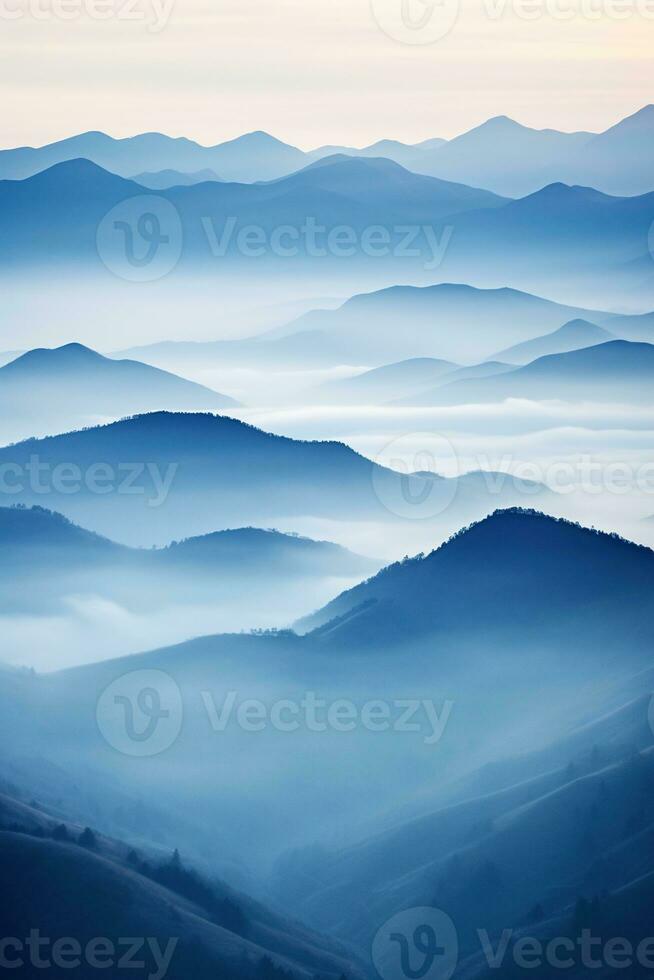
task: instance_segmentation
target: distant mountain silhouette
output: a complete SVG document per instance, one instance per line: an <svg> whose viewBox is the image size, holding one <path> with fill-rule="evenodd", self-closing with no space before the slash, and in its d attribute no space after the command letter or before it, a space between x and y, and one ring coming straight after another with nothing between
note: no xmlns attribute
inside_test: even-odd
<svg viewBox="0 0 654 980"><path fill-rule="evenodd" d="M430 152L448 142L441 138L433 138L420 143L411 145L394 140L384 139L364 148L357 148L341 146L323 146L306 154L307 161L312 161L336 154L343 154L355 157L382 157L393 161L410 170L419 173L421 164L428 163Z"/></svg>
<svg viewBox="0 0 654 980"><path fill-rule="evenodd" d="M361 206L378 207L382 200L390 218L397 213L419 207L422 201L423 214L435 218L484 207L499 207L506 202L505 198L466 185L460 182L451 182L414 174L395 162L382 158L359 159L338 153L313 163L299 172L280 181L286 191L297 195L305 191L353 195Z"/></svg>
<svg viewBox="0 0 654 980"><path fill-rule="evenodd" d="M350 291L363 280L375 286L399 280L421 283L463 281L485 286L508 285L533 293L548 293L554 280L568 295L598 297L598 306L619 307L626 291L644 310L654 303L653 285L647 239L654 216L654 193L616 199L593 189L554 183L516 202L470 186L412 173L389 160L340 156L323 159L280 179L255 183L207 182L157 191L179 212L184 246L174 276L214 274L217 259L251 270L253 256L243 247L240 231L255 224L267 241L258 257L258 271L277 276L290 270L287 252L272 246L272 234L282 228L292 228L293 275L312 271L322 278L338 271L342 289ZM98 255L96 237L100 222L113 207L144 192L140 184L111 175L87 161L72 160L23 181L0 181L0 202L7 231L0 245L0 258L10 267L30 266L42 272L75 259L88 272L106 271ZM457 360L449 351L415 350L387 353L385 361L411 356L436 356ZM369 247L370 228L386 228L390 243L379 249ZM344 225L356 243L329 245L328 234ZM323 233L317 249L306 229L308 216ZM550 329L578 316L597 322L591 310L578 308ZM516 330L483 356L524 339ZM48 196L48 223L42 227L42 193ZM343 265L343 247L348 254L347 268Z"/></svg>
<svg viewBox="0 0 654 980"><path fill-rule="evenodd" d="M616 195L632 195L645 194L652 191L652 169L654 165L654 106L650 103L604 132L594 136L585 144L579 147L563 169L566 179L586 183Z"/></svg>
<svg viewBox="0 0 654 980"><path fill-rule="evenodd" d="M320 400L333 400L343 404L380 404L432 385L439 379L448 375L456 369L457 365L452 362L429 358L414 358L374 369L349 378L324 383L313 390L312 394Z"/></svg>
<svg viewBox="0 0 654 980"><path fill-rule="evenodd" d="M271 349L285 352L286 356L328 357L351 363L369 362L373 359L382 363L406 356L443 358L456 361L470 361L494 354L503 342L531 339L575 317L594 314L511 289L478 289L464 284L446 283L422 288L401 286L355 296L337 310L308 313L288 326L285 338L279 338Z"/></svg>
<svg viewBox="0 0 654 980"><path fill-rule="evenodd" d="M516 364L526 364L541 357L581 349L610 341L615 338L609 331L585 320L577 319L568 322L557 330L545 336L519 344L498 353L497 357Z"/></svg>
<svg viewBox="0 0 654 980"><path fill-rule="evenodd" d="M458 173L458 179L491 189L507 196L521 196L548 182L547 175L561 167L570 154L587 143L593 135L589 133L564 133L553 130L537 130L524 126L505 116L500 116L488 120L479 126L439 147L430 155L428 163L423 163L419 172L424 172L447 179L452 179L450 175Z"/></svg>
<svg viewBox="0 0 654 980"><path fill-rule="evenodd" d="M160 409L183 410L219 410L237 406L237 401L203 386L134 360L112 360L80 344L72 343L53 349L36 349L23 354L0 369L0 406L2 418L0 429L5 439L23 437L32 432L54 432L83 425L93 421Z"/></svg>
<svg viewBox="0 0 654 980"><path fill-rule="evenodd" d="M184 173L173 170L164 170L133 175L132 180L149 189L156 190L163 190L178 186L189 186L208 181L217 181L221 178L210 168L190 173Z"/></svg>
<svg viewBox="0 0 654 980"><path fill-rule="evenodd" d="M83 157L108 170L126 177L147 171L174 170L182 172L192 172L205 169L215 169L223 179L249 181L270 179L300 168L306 160L302 152L262 132L254 132L213 147L205 147L185 138L173 138L157 133L148 133L125 139L115 139L101 132L89 132L39 148L26 147L0 151L0 178L5 179L23 179L57 164Z"/></svg>
<svg viewBox="0 0 654 980"><path fill-rule="evenodd" d="M465 379L498 375L514 369L514 365L491 361L468 367L461 367L452 362L429 358L415 358L377 368L349 378L325 383L312 390L311 397L321 401L333 401L340 404L376 404L381 405L409 398L436 385L442 385Z"/></svg>
<svg viewBox="0 0 654 980"><path fill-rule="evenodd" d="M309 217L326 231L344 224L361 234L374 225L425 228L434 226L448 216L466 211L500 207L506 200L486 191L414 174L389 160L331 157L277 180L257 183L230 183L223 167L215 167L222 179L157 191L178 210L184 234L182 268L215 267L211 238L206 234L209 221L217 239L221 239L223 226L232 217L237 224L225 247L225 255L239 262L245 259L238 243L238 229L254 224L271 233L282 226L303 229ZM82 158L60 163L25 180L0 182L0 206L12 238L12 250L4 249L8 262L60 262L64 257L77 259L96 269L99 262L96 241L97 227L111 208L145 192L139 183L119 177ZM298 234L299 254L305 258L317 258ZM43 195L48 196L48 228L42 228ZM380 262L379 254L368 258L360 248L356 253L358 259ZM423 240L422 264L434 258ZM270 251L268 258L278 261L280 257ZM394 259L387 248L386 263ZM327 251L327 259L339 258Z"/></svg>
<svg viewBox="0 0 654 980"><path fill-rule="evenodd" d="M594 305L608 305L615 286L637 295L645 310L652 304L653 297L646 271L648 264L647 238L654 216L654 192L635 197L613 197L591 188L555 182L517 201L512 201L499 210L463 214L456 220L456 231L439 272L443 276L463 278L463 269L468 268L467 281L471 279L471 270L488 280L516 285L531 292L544 292L554 283L567 286L571 294L594 296ZM605 282L607 275L614 277L611 285ZM597 322L592 314L581 317Z"/></svg>
<svg viewBox="0 0 654 980"><path fill-rule="evenodd" d="M125 547L75 525L61 515L38 507L28 508L0 507L0 572L2 613L64 611L67 596L101 596L131 610L141 610L213 601L235 600L244 592L251 602L269 600L282 587L300 589L305 581L363 578L380 567L380 562L371 561L334 544L268 530L245 528L223 531L181 541L159 549L136 549Z"/></svg>
<svg viewBox="0 0 654 980"><path fill-rule="evenodd" d="M538 400L561 399L572 401L588 400L602 402L640 403L647 400L654 380L654 345L615 340L580 349L539 358L531 363L499 376L476 380L460 381L451 385L445 385L415 397L411 404L457 404L500 401L512 397Z"/></svg>
<svg viewBox="0 0 654 980"><path fill-rule="evenodd" d="M306 153L264 132L254 132L208 148L183 137L175 139L159 133L147 133L124 139L115 139L101 132L87 132L40 148L24 147L0 151L0 179L23 179L53 165L82 156L122 176L173 169L184 174L206 169L215 170L222 179L241 182L276 179L334 153L364 158L383 156L419 174L465 183L511 197L530 193L555 180L591 185L608 192L628 196L652 191L652 160L649 150L654 123L654 106L647 105L602 133L579 132L567 133L549 129L535 130L505 116L494 117L450 141L434 138L412 146L387 138L367 147L323 146Z"/></svg>

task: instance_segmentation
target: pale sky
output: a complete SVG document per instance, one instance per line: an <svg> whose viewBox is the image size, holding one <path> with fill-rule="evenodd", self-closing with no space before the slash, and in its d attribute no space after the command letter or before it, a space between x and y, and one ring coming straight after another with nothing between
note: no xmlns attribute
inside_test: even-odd
<svg viewBox="0 0 654 980"><path fill-rule="evenodd" d="M654 99L654 0L437 0L435 8L429 0L0 0L0 98L3 106L0 145L39 145L83 130L100 129L120 137L151 130L186 136L210 145L259 128L306 149L325 143L367 144L384 136L413 142L435 136L451 137L494 115L505 114L534 127L601 130ZM451 31L432 43L404 43L431 39L428 31L445 31L456 15ZM402 21L402 4L412 21Z"/></svg>

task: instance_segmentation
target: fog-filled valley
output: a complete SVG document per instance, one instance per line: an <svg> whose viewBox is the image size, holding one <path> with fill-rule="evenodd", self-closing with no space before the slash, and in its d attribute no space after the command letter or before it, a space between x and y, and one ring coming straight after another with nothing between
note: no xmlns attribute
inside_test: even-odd
<svg viewBox="0 0 654 980"><path fill-rule="evenodd" d="M302 149L259 131L215 145L148 132L123 140L92 131L40 146L0 150L0 276L4 285L0 359L0 969L12 967L10 953L30 949L17 975L40 976L28 943L13 937L72 938L82 960L73 975L95 977L95 940L117 955L128 936L141 937L142 976L226 980L449 980L450 977L650 977L654 894L654 107L649 105L599 133L534 129L498 116L451 139ZM632 962L616 967L615 943L632 948Z"/></svg>

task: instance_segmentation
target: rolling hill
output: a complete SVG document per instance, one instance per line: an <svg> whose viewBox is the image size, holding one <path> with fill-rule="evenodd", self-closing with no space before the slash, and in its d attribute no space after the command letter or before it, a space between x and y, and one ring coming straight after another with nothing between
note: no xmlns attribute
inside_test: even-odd
<svg viewBox="0 0 654 980"><path fill-rule="evenodd" d="M103 426L44 439L32 439L0 450L0 463L16 476L6 494L8 503L48 505L83 526L121 542L145 546L168 544L171 537L190 537L232 527L296 525L304 516L332 522L375 521L382 525L404 521L413 515L412 500L427 505L426 515L436 521L442 516L459 526L463 521L479 517L498 506L520 503L526 493L522 483L505 474L497 487L483 474L466 474L458 479L400 473L377 464L338 442L306 442L273 435L223 415L161 413L140 416ZM528 492L543 501L550 496L543 487L532 486ZM29 462L36 459L40 468L36 474Z"/></svg>
<svg viewBox="0 0 654 980"><path fill-rule="evenodd" d="M499 376L476 380L466 380L442 386L417 396L406 403L425 405L497 402L510 398L524 398L534 400L590 401L594 402L636 404L648 400L654 373L654 345L615 340L582 349L541 357L529 364Z"/></svg>
<svg viewBox="0 0 654 980"><path fill-rule="evenodd" d="M478 289L465 284L446 283L425 287L399 286L353 297L336 310L310 312L301 317L282 331L277 331L275 343L266 344L266 349L277 347L288 355L304 353L308 356L342 358L348 363L369 363L372 358L384 363L407 356L443 358L457 362L472 362L493 355L503 343L534 339L545 330L557 328L572 318L594 314L511 289Z"/></svg>
<svg viewBox="0 0 654 980"><path fill-rule="evenodd" d="M84 825L50 812L48 807L0 794L0 866L4 879L14 881L11 897L5 889L0 896L0 912L6 928L13 935L27 938L34 929L52 940L74 936L82 951L93 938L103 936L114 951L114 961L127 956L131 942L122 936L152 937L139 943L139 960L147 959L151 976L160 973L172 978L225 976L234 977L262 976L267 969L271 977L283 969L289 977L310 978L318 971L325 976L361 975L357 957L348 948L270 910L214 878L201 876L195 869L151 846L133 848L132 844L90 831L89 842L84 844ZM89 978L98 969L84 959L77 973Z"/></svg>
<svg viewBox="0 0 654 980"><path fill-rule="evenodd" d="M324 383L312 391L312 395L320 400L334 401L343 404L380 404L413 392L417 389L430 387L439 379L453 372L458 366L452 362L429 358L413 358L398 363L386 365L348 378Z"/></svg>
<svg viewBox="0 0 654 980"><path fill-rule="evenodd" d="M275 593L282 589L301 593L308 583L323 580L326 586L333 580L335 592L339 581L361 579L379 568L380 563L358 556L336 545L273 531L250 528L223 531L181 541L159 549L132 549L80 528L58 514L36 507L27 509L0 507L0 579L2 586L0 609L4 615L53 613L66 614L68 597L101 599L141 613L207 603L232 603L240 608L244 597L250 603L272 606ZM247 612L242 609L243 621L247 624Z"/></svg>
<svg viewBox="0 0 654 980"><path fill-rule="evenodd" d="M607 330L585 320L577 319L568 322L557 330L545 336L521 343L500 352L495 356L511 363L524 365L541 357L577 350L607 342L616 338Z"/></svg>
<svg viewBox="0 0 654 980"><path fill-rule="evenodd" d="M137 361L109 359L80 344L73 343L54 349L35 349L24 354L0 368L0 430L6 440L23 438L35 432L55 432L82 426L98 420L158 410L187 411L218 411L238 406L235 400L203 386Z"/></svg>

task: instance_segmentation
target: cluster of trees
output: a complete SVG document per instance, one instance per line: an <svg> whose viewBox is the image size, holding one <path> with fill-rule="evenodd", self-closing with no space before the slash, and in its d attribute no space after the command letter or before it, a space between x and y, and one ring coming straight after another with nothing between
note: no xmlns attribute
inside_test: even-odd
<svg viewBox="0 0 654 980"><path fill-rule="evenodd" d="M129 864L143 875L203 908L209 915L212 922L240 936L247 937L250 930L249 920L239 905L226 896L220 896L212 885L201 877L195 870L186 868L182 862L179 852L176 848L170 860L158 865L154 865L140 859L134 850L130 851L127 858Z"/></svg>
<svg viewBox="0 0 654 980"><path fill-rule="evenodd" d="M28 826L14 821L0 826L2 830L43 839L47 836L58 842L65 842L76 843L89 849L95 849L98 845L97 838L94 832L88 827L76 836L70 832L67 826L63 823L54 827L48 836L41 826Z"/></svg>

